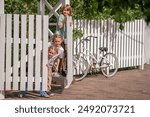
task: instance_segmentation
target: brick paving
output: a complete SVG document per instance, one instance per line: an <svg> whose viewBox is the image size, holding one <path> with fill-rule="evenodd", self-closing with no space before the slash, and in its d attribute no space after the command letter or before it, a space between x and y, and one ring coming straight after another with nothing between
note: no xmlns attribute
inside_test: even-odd
<svg viewBox="0 0 150 117"><path fill-rule="evenodd" d="M144 70L136 69L121 71L117 72L117 74L112 78L106 78L102 75L101 74L95 75L90 75L88 76L83 80L79 82L76 82L69 87L71 88L65 89L61 94L59 88L53 90L55 95L48 98L44 98L39 96L39 93L33 93L29 94L22 98L20 98L14 93L13 92L14 95L7 93L6 98L4 99L8 100L17 99L29 100L33 99L38 100L83 100L149 100L150 98L150 65L145 65Z"/></svg>

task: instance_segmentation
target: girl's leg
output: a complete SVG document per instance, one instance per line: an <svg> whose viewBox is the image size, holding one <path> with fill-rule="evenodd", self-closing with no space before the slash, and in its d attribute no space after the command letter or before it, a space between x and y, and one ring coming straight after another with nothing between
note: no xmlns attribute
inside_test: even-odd
<svg viewBox="0 0 150 117"><path fill-rule="evenodd" d="M52 68L50 66L48 69L48 90L47 94L50 96L53 96L54 95L51 91L52 78Z"/></svg>
<svg viewBox="0 0 150 117"><path fill-rule="evenodd" d="M40 85L40 95L41 97L45 97L48 98L49 96L46 91L43 91L42 88L42 82Z"/></svg>
<svg viewBox="0 0 150 117"><path fill-rule="evenodd" d="M48 68L48 90L51 90L51 86L52 78L52 68Z"/></svg>

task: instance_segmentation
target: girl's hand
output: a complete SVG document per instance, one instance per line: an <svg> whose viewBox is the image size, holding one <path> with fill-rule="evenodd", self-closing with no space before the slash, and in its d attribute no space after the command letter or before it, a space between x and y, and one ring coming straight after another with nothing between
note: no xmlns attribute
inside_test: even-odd
<svg viewBox="0 0 150 117"><path fill-rule="evenodd" d="M58 67L56 67L55 72L58 72Z"/></svg>
<svg viewBox="0 0 150 117"><path fill-rule="evenodd" d="M47 63L46 66L47 67L49 68L49 65Z"/></svg>

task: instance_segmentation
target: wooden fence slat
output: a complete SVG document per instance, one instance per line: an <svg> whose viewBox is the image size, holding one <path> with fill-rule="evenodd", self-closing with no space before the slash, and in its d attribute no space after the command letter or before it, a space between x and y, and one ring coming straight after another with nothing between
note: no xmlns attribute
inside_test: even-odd
<svg viewBox="0 0 150 117"><path fill-rule="evenodd" d="M129 53L128 55L129 51L129 41L127 36L128 26L129 23L127 22L125 25L125 32L126 36L125 34L126 44L126 56L125 54L126 58L126 66L124 67L128 67L129 63L129 55L128 57Z"/></svg>
<svg viewBox="0 0 150 117"><path fill-rule="evenodd" d="M139 59L140 55L139 57L139 49L140 39L139 34L140 36L140 31L139 27L140 29L139 24L140 24L140 20L138 20L137 23L137 63L135 64L139 64L140 57Z"/></svg>
<svg viewBox="0 0 150 117"><path fill-rule="evenodd" d="M134 60L133 55L134 57L133 53L133 48L134 50L133 46L134 47L133 43L134 45L133 36L133 32L134 26L133 28L133 24L132 22L131 27L130 33L132 38L131 39L131 66L133 66L133 60L134 62L133 58Z"/></svg>
<svg viewBox="0 0 150 117"><path fill-rule="evenodd" d="M18 90L18 80L19 82L18 78L19 80L18 73L18 68L19 54L19 15L14 15L14 29L13 27L14 33L14 37L13 52L13 90Z"/></svg>
<svg viewBox="0 0 150 117"><path fill-rule="evenodd" d="M97 58L99 56L100 52L99 52L99 47L101 47L99 46L100 45L100 30L99 29L100 29L100 23L98 19L96 24L97 25L97 35L94 35L97 36L97 42L96 42L97 44L96 44L96 53L97 53ZM98 58L97 59L98 59Z"/></svg>
<svg viewBox="0 0 150 117"><path fill-rule="evenodd" d="M143 34L142 36L143 30L142 25L142 21L140 21L139 27L140 31L139 40L140 40L139 47L139 56L140 60L139 58L139 64L142 65L142 48L141 44L143 44L144 42L143 41L145 40L143 39L142 41L143 36L142 38ZM142 43L142 42L143 42L143 43Z"/></svg>
<svg viewBox="0 0 150 117"><path fill-rule="evenodd" d="M120 42L121 46L120 51L121 65L122 69L124 66L123 67L124 58L123 53L124 53L123 49L124 45L123 34L121 32L121 40L120 38L121 44Z"/></svg>
<svg viewBox="0 0 150 117"><path fill-rule="evenodd" d="M105 24L104 25L104 20L101 20L101 30L100 28L101 32L100 35L101 33L101 37L100 41L101 39L101 43L100 47L104 47L104 42L103 38L105 38L105 33L104 28L103 28Z"/></svg>
<svg viewBox="0 0 150 117"><path fill-rule="evenodd" d="M118 57L119 51L119 45L118 47L119 43L119 36L116 34L119 34L119 30L117 28L116 31L117 29L115 38L116 40L114 44L115 48L115 51L112 53L116 54L117 58ZM119 57L118 60L119 62ZM117 27L117 24L116 25Z"/></svg>
<svg viewBox="0 0 150 117"><path fill-rule="evenodd" d="M94 51L97 55L99 53L98 48L98 39L99 38L95 39L95 49ZM96 34L98 34L98 30L97 31L96 29L98 29L98 21L97 19L95 22L95 28L96 26L95 32L95 35L93 36L98 36Z"/></svg>
<svg viewBox="0 0 150 117"><path fill-rule="evenodd" d="M135 43L135 47L134 51L135 57L134 66L137 66L137 62L138 58L137 51L138 48L137 47L138 40L137 35L138 37L137 27L137 23L138 23L136 19L135 21L135 25L134 23L135 31L134 29L135 34L134 32L135 40L136 40Z"/></svg>
<svg viewBox="0 0 150 117"><path fill-rule="evenodd" d="M48 53L48 16L44 16L43 19L44 20L43 25L43 40L42 38L43 42L43 49L42 53L43 51L42 58L42 66L41 64L42 68L42 90L45 91L47 90L47 78L48 80L47 75L48 74L46 65L48 62L48 55L47 57Z"/></svg>
<svg viewBox="0 0 150 117"><path fill-rule="evenodd" d="M90 48L92 53L94 54L94 50L95 46L94 39L92 37L90 43L91 41L91 45L93 45L93 47L91 46ZM95 30L94 20L92 20L91 24L92 22L91 29L92 29L91 34L92 35L94 36L95 35L95 31L94 28Z"/></svg>
<svg viewBox="0 0 150 117"><path fill-rule="evenodd" d="M128 66L131 66L131 39L128 37L127 36L128 42L128 49L129 47L128 52L128 58L129 58L128 62L129 62ZM128 25L127 35L130 35L131 25L129 22Z"/></svg>
<svg viewBox="0 0 150 117"><path fill-rule="evenodd" d="M137 63L135 64L139 64L139 48L140 38L139 37L140 33L139 35L140 31L139 26L140 20L138 20L137 23L137 30L136 28L137 32L137 48L136 52L137 56Z"/></svg>
<svg viewBox="0 0 150 117"><path fill-rule="evenodd" d="M26 34L27 30L27 16L25 15L21 15L21 77L20 81L21 79L20 85L20 89L21 91L24 90L22 91L26 90L26 80L27 82L26 77L26 36L27 32Z"/></svg>
<svg viewBox="0 0 150 117"><path fill-rule="evenodd" d="M0 59L0 66L1 64L0 71L0 90L4 90L4 86L5 76L4 70L5 56L5 15L0 15L0 54L1 52Z"/></svg>
<svg viewBox="0 0 150 117"><path fill-rule="evenodd" d="M33 88L33 80L34 82L33 71L34 67L33 66L34 62L33 61L34 57L33 56L34 50L33 46L34 40L33 42L34 36L34 15L29 15L29 27L28 38L29 36L28 43L28 90L31 90L32 92Z"/></svg>
<svg viewBox="0 0 150 117"><path fill-rule="evenodd" d="M88 20L88 26L87 30L88 28L88 33L85 35L87 36L91 35L91 20ZM88 48L88 50L92 50L90 48L91 42L87 42L89 43L86 43L86 48ZM86 54L88 54L87 51Z"/></svg>
<svg viewBox="0 0 150 117"><path fill-rule="evenodd" d="M142 55L141 59L142 61L140 65L140 69L144 69L144 61L145 63L144 58L144 36L145 32L144 34L145 30L144 32L145 25L144 20L141 21L142 27L142 32L141 36L142 34L141 39L141 43L142 41L141 46Z"/></svg>
<svg viewBox="0 0 150 117"><path fill-rule="evenodd" d="M97 42L96 44L97 40L96 38L92 39L95 41L93 41L94 43L93 54L96 54L97 52ZM95 19L94 24L94 35L95 37L97 32L96 28L97 26L96 25L97 21Z"/></svg>
<svg viewBox="0 0 150 117"><path fill-rule="evenodd" d="M108 47L108 51L110 52L111 51L110 44L110 30L111 32L110 28L111 30L110 26L111 28L110 24L110 20L107 20L107 36L106 43L106 47Z"/></svg>
<svg viewBox="0 0 150 117"><path fill-rule="evenodd" d="M41 62L41 49L43 49L39 47L43 46L41 44L42 39L41 41L41 35L42 37L41 33L42 29L41 31L42 27L41 22L41 16L40 15L36 15L36 39L35 37L36 41L36 46L35 61L35 90L39 90L40 89L40 85L41 77L40 78L41 72L41 64L40 66Z"/></svg>
<svg viewBox="0 0 150 117"><path fill-rule="evenodd" d="M134 55L133 60L133 66L136 66L136 44L137 40L136 39L136 33L135 35L136 31L135 20L133 23L134 28L133 31L133 38L134 36L133 43L134 41L133 46L133 57Z"/></svg>
<svg viewBox="0 0 150 117"><path fill-rule="evenodd" d="M121 66L121 59L120 52L121 54L120 50L121 46L120 41L121 43L121 39L120 36L121 38L121 33L119 31L118 36L118 45L117 46L118 50L118 54L116 55L118 58L119 66Z"/></svg>
<svg viewBox="0 0 150 117"><path fill-rule="evenodd" d="M11 58L12 60L11 55L11 49L12 45L11 47L12 37L11 38L12 34L12 15L11 14L7 14L6 16L7 20L6 18L7 22L6 27L6 90L10 90L11 88L11 83L12 79L11 72Z"/></svg>
<svg viewBox="0 0 150 117"><path fill-rule="evenodd" d="M123 63L123 67L126 67L126 59L127 61L126 55L127 47L126 49L127 45L126 41L126 37L127 36L123 35L123 59L124 59ZM125 34L125 30L126 30L125 28L124 32ZM126 25L126 24L125 23L125 25Z"/></svg>

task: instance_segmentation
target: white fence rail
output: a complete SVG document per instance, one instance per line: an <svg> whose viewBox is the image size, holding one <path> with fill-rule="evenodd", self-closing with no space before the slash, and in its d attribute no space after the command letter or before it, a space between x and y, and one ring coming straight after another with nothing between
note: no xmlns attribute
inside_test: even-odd
<svg viewBox="0 0 150 117"><path fill-rule="evenodd" d="M0 66L1 64L0 71L0 90L26 90L30 91L36 90L40 90L41 82L42 84L42 88L43 90L47 90L47 69L45 65L47 64L48 40L48 17L46 16L43 17L43 24L42 21L42 17L39 15L34 16L32 15L16 15L9 14L5 15L0 15L0 55L1 53L0 60ZM43 30L43 34L42 36L42 32Z"/></svg>
<svg viewBox="0 0 150 117"><path fill-rule="evenodd" d="M75 20L74 23L74 29L78 29L82 31L84 34L83 38L90 35L99 37L96 39L92 39L91 37L91 41L84 45L87 48L94 54L97 54L99 57L99 53L98 48L101 47L108 47L109 52L111 52L115 53L118 58L119 62L119 68L131 67L138 66L143 69L144 65L144 24L145 24L143 20L136 20L132 22L128 22L124 24L124 30L119 30L119 24L111 20L102 20L104 21L98 20ZM80 52L80 47L76 50L74 50L74 54L76 54L76 52ZM77 45L78 41L78 40L74 42L74 47Z"/></svg>

